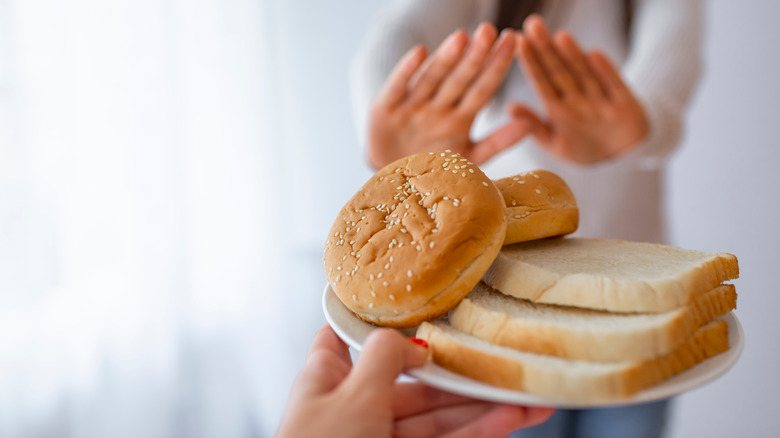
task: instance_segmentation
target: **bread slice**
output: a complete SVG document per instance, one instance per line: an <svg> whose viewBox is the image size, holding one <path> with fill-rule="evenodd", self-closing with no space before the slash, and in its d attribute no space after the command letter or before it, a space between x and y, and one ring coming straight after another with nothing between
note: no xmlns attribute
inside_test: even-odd
<svg viewBox="0 0 780 438"><path fill-rule="evenodd" d="M636 314L617 313L541 304L507 296L495 291L481 282L450 314L449 321L452 326L461 331L491 343L529 352L566 358L602 362L646 360L670 353L698 328L718 316L723 315L736 308L737 295L733 285L721 285L703 294L699 295L687 306L664 313Z"/></svg>
<svg viewBox="0 0 780 438"><path fill-rule="evenodd" d="M434 362L449 370L492 385L537 395L563 403L588 403L618 401L634 394L728 349L728 327L726 322L721 320L713 321L700 328L673 352L650 361L634 361L611 363L600 363L558 358L519 351L495 345L461 332L440 320L433 323L425 322L418 328L416 336L427 341L430 346Z"/></svg>
<svg viewBox="0 0 780 438"><path fill-rule="evenodd" d="M726 253L709 253L682 249L665 245L613 240L578 238L552 238L504 246L483 279L487 284L505 294L538 302L620 312L665 312L687 305L693 296L710 290L724 282L739 276L737 257Z"/></svg>

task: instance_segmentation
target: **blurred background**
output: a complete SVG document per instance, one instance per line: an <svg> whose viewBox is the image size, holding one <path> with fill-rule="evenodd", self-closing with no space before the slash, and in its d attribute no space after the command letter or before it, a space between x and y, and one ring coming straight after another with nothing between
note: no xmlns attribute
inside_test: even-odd
<svg viewBox="0 0 780 438"><path fill-rule="evenodd" d="M361 156L349 103L349 63L376 12L390 4L390 0L319 2L300 0L0 0L0 437L264 437L273 435L313 334L324 322L320 301L325 281L321 266L322 247L329 225L342 205L371 173ZM776 436L780 427L774 395L779 393L776 310L780 296L774 292L780 217L778 197L780 149L777 138L780 58L778 54L780 4L770 1L736 2L708 1L705 73L689 113L687 136L670 169L668 208L675 246L737 254L740 264L738 315L745 329L747 342L742 358L725 377L677 399L671 437Z"/></svg>

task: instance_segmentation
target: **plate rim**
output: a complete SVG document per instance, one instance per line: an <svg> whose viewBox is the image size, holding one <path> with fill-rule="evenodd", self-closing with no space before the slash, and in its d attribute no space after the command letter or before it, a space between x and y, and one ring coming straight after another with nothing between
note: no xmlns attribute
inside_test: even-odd
<svg viewBox="0 0 780 438"><path fill-rule="evenodd" d="M422 367L409 370L405 374L430 386L446 391L478 399L511 404L520 404L530 406L553 406L557 408L572 409L625 406L662 400L695 390L719 378L732 369L742 354L744 347L744 331L742 325L733 310L717 319L726 320L729 327L729 350L705 360L691 368L675 375L630 397L626 398L585 403L567 402L543 397L524 392L497 387L452 372L429 361ZM362 350L362 343L344 329L335 319L329 305L329 301L336 302L357 322L367 325L372 330L381 328L360 319L347 309L326 281L322 299L323 312L329 325L344 342L358 352ZM721 361L717 368L703 375L689 374L711 360ZM674 381L682 379L687 384L683 385Z"/></svg>

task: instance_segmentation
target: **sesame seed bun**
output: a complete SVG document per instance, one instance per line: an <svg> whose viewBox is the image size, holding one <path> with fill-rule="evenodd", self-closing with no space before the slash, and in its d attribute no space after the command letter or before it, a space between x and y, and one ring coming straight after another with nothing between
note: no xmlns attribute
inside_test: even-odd
<svg viewBox="0 0 780 438"><path fill-rule="evenodd" d="M346 307L363 320L379 325L401 328L413 326L446 313L461 301L479 281L499 252L506 232L506 211L501 194L491 180L476 166L457 153L442 152L417 154L399 160L378 171L342 208L329 233L324 255L325 271L331 287Z"/></svg>
<svg viewBox="0 0 780 438"><path fill-rule="evenodd" d="M577 229L579 221L579 212L574 195L566 183L558 175L542 169L510 177L504 178L494 181L504 197L508 213L508 225L504 245L573 233Z"/></svg>

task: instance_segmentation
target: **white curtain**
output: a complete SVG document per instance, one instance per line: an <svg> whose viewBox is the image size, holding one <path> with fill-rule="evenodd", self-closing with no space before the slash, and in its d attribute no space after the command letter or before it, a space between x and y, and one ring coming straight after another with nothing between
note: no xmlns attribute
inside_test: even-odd
<svg viewBox="0 0 780 438"><path fill-rule="evenodd" d="M268 36L269 4L258 0L0 0L0 437L134 437L265 436L272 431L284 403L283 394L300 361L292 363L284 379L274 378L272 359L283 340L270 329L280 320L273 296L285 257L280 257L282 218L277 201L287 193L277 184L282 173L275 161L287 159L270 145L281 136L274 131L269 82L273 40Z"/></svg>

